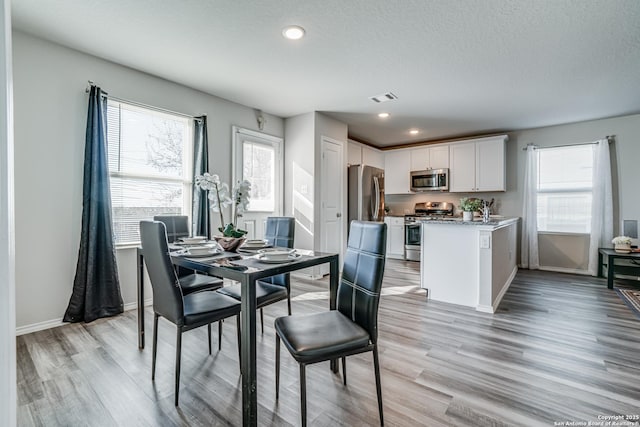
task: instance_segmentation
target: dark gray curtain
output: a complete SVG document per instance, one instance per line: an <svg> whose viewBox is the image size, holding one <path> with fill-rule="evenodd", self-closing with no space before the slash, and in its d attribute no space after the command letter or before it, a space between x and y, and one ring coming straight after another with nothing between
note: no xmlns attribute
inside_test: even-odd
<svg viewBox="0 0 640 427"><path fill-rule="evenodd" d="M211 237L209 214L210 210L209 200L205 191L197 188L193 184L193 193L192 198L193 202L192 209L192 235L197 236L204 236ZM201 175L208 171L208 146L207 123L206 116L195 117L194 148L194 175Z"/></svg>
<svg viewBox="0 0 640 427"><path fill-rule="evenodd" d="M92 85L89 98L86 133L83 190L83 205L81 239L72 295L63 319L66 322L90 322L96 319L115 315L123 312L123 303L120 290L115 254L115 248L112 228L111 203L107 154L106 125L106 100L100 88Z"/></svg>

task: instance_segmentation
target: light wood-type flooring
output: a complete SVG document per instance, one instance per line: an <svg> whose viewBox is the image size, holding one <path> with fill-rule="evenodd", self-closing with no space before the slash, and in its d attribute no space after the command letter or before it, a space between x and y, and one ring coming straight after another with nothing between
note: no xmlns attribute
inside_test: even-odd
<svg viewBox="0 0 640 427"><path fill-rule="evenodd" d="M387 426L551 426L555 423L599 421L599 416L640 415L640 322L601 278L521 270L494 315L481 313L469 308L428 301L419 286L419 263L388 261L379 314L379 338L385 420ZM173 406L174 357L175 327L164 320L160 322L157 374L155 382L150 379L151 345L139 352L136 337L136 310L88 324L74 324L17 337L19 414L19 426L196 426L241 425L241 380L238 369L235 322L225 321L222 350L218 353L215 333L213 354L208 356L205 327L184 334L180 407ZM378 415L371 353L347 358L348 385L343 387L341 375L332 374L325 362L307 368L308 421L310 426L378 426ZM285 301L265 308L265 333L258 336L257 347L259 426L300 425L298 366L282 347L281 389L279 402L274 399L274 318L287 314ZM321 311L328 308L327 280L315 281L294 278L293 283L293 314ZM150 342L152 313L148 308L147 329Z"/></svg>

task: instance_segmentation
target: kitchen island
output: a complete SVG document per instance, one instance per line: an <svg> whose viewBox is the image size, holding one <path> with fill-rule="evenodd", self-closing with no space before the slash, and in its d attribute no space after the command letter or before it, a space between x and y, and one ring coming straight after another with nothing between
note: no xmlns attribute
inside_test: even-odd
<svg viewBox="0 0 640 427"><path fill-rule="evenodd" d="M519 218L501 218L492 218L486 223L479 221L464 221L460 219L422 220L421 287L427 290L428 299L472 307L479 311L494 313L517 272L516 254L517 230Z"/></svg>

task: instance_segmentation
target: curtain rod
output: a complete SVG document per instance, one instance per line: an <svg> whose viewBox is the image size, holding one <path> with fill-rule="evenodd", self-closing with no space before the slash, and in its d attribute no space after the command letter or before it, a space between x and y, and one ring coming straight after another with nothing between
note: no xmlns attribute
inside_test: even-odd
<svg viewBox="0 0 640 427"><path fill-rule="evenodd" d="M531 143L528 144L521 150L526 151L530 145L537 149L558 148L565 147L584 145L595 145L599 144L599 141L594 141L592 142L576 143L556 145L551 146L539 147L538 145ZM616 135L608 135L603 139L606 139L610 144L615 136Z"/></svg>
<svg viewBox="0 0 640 427"><path fill-rule="evenodd" d="M201 121L200 117L197 117L184 113L174 111L150 105L139 102L116 97L110 95L105 91L103 89L102 94L103 96L114 101L129 104L135 106L153 110L169 114L176 115L184 117L195 120ZM88 79L88 84L85 90L86 94L90 92L90 88L97 85L92 81ZM204 113L203 116L207 116Z"/></svg>

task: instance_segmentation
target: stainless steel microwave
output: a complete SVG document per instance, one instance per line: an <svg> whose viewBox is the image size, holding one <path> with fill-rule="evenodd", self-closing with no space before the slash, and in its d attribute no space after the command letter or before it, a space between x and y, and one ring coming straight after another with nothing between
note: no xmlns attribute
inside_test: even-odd
<svg viewBox="0 0 640 427"><path fill-rule="evenodd" d="M414 192L435 191L449 191L449 169L445 168L443 169L435 169L410 172L410 190Z"/></svg>

